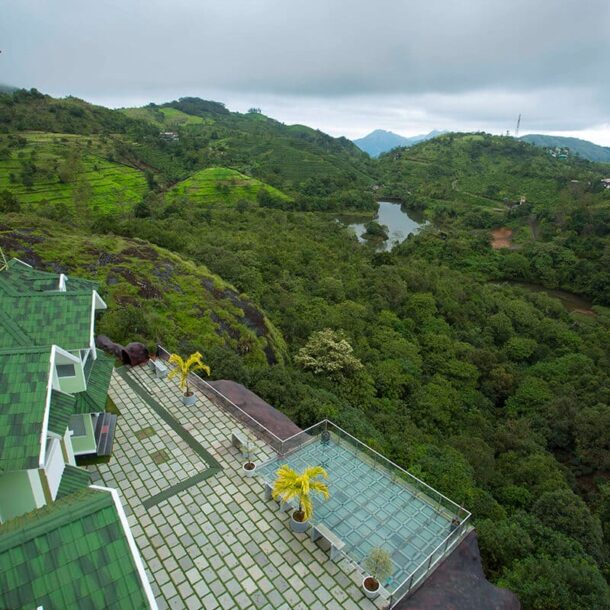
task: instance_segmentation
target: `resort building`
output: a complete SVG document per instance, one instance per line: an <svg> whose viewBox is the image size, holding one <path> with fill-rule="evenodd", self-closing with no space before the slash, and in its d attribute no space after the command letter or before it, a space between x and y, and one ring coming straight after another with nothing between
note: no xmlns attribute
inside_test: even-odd
<svg viewBox="0 0 610 610"><path fill-rule="evenodd" d="M13 258L0 270L0 608L99 608L136 609L157 607L117 491L106 487L91 485L90 472L77 466L76 457L109 455L117 416L107 411L108 390L114 362L96 349L94 340L95 314L106 307L93 282L35 270L25 263Z"/></svg>

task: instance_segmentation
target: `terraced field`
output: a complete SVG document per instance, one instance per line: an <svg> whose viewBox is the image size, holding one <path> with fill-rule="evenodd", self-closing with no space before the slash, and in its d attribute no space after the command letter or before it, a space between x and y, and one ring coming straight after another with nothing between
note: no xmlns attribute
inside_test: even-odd
<svg viewBox="0 0 610 610"><path fill-rule="evenodd" d="M285 193L254 178L245 175L235 170L221 167L215 167L202 170L176 185L167 192L166 201L173 201L186 196L190 202L207 205L216 203L235 204L240 200L255 201L258 193L262 188L272 196L286 201L290 199Z"/></svg>
<svg viewBox="0 0 610 610"><path fill-rule="evenodd" d="M5 148L9 139L0 136L0 149L4 149L4 153L0 158L0 191L7 189L14 193L22 206L37 206L60 203L72 208L78 191L91 207L103 211L118 207L131 207L140 200L147 188L146 181L142 172L121 164L107 160L104 156L107 147L102 140L94 136L82 136L70 134L21 133L26 142L24 146ZM30 176L24 180L24 175Z"/></svg>

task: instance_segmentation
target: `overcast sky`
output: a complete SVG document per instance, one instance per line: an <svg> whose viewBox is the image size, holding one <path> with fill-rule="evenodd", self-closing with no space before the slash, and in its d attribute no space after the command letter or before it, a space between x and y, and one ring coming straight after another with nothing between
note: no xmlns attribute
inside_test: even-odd
<svg viewBox="0 0 610 610"><path fill-rule="evenodd" d="M72 95L113 107L168 101L188 94L225 102L230 109L243 111L254 105L285 123L304 123L338 136L359 137L378 127L409 136L435 129L459 130L514 131L518 113L523 114L521 133L562 133L610 145L610 0L195 0L0 0L0 83L33 88L58 96Z"/></svg>

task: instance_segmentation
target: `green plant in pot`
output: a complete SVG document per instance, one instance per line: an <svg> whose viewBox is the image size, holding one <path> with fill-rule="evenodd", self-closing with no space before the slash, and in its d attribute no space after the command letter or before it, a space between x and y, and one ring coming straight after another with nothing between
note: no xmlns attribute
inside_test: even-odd
<svg viewBox="0 0 610 610"><path fill-rule="evenodd" d="M322 495L326 501L330 497L327 485L320 478L328 478L327 472L320 466L308 467L302 473L298 473L287 465L283 465L276 471L277 477L272 492L272 497L287 502L293 499L298 500L298 507L291 515L290 524L293 531L298 532L305 532L309 526L309 520L313 513L313 503L311 497L312 492L316 492Z"/></svg>
<svg viewBox="0 0 610 610"><path fill-rule="evenodd" d="M187 406L193 405L196 401L196 396L190 389L188 381L190 372L204 371L207 375L211 375L209 366L205 365L202 360L202 354L199 352L195 352L186 359L175 353L170 355L168 362L174 366L167 377L171 379L176 376L179 376L179 387L184 393L182 399L183 403Z"/></svg>
<svg viewBox="0 0 610 610"><path fill-rule="evenodd" d="M381 584L384 581L392 574L393 566L390 554L384 548L376 547L370 551L363 564L365 569L369 574L364 577L362 585L365 595L370 599L374 599L379 595Z"/></svg>
<svg viewBox="0 0 610 610"><path fill-rule="evenodd" d="M253 460L252 455L253 447L253 443L251 439L247 438L243 447L244 451L242 455L245 454L245 458L246 460L242 467L245 475L249 477L253 477L255 473L256 468L256 464Z"/></svg>

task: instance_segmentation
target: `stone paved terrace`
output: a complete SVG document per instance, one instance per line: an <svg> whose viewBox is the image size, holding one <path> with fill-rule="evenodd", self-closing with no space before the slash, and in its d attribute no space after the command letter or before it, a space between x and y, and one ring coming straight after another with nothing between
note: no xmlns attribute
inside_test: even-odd
<svg viewBox="0 0 610 610"><path fill-rule="evenodd" d="M195 407L184 407L176 382L155 379L146 366L115 370L109 393L121 411L111 461L91 468L104 484L118 488L122 496L131 527L145 563L160 609L246 609L291 610L320 609L373 610L383 606L381 599L374 603L366 599L360 589L361 575L345 558L333 564L326 550L311 542L306 534L294 534L289 527L287 514L278 512L276 502L264 500L262 484L256 479L245 477L241 471L242 460L230 440L232 430L239 429L255 440L251 432L221 408L200 394ZM272 449L256 440L256 459L259 463L273 454Z"/></svg>

